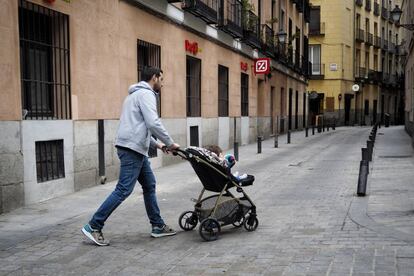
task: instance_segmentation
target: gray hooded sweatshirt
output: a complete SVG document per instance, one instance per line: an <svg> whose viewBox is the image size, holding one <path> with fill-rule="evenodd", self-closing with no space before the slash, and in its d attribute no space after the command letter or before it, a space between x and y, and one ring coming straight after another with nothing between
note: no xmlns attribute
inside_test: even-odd
<svg viewBox="0 0 414 276"><path fill-rule="evenodd" d="M167 146L171 146L174 142L162 124L157 112L157 106L156 93L147 82L143 81L130 86L128 91L128 95L124 101L115 145L128 148L146 156L148 156L148 152L149 146L156 146L156 140L150 135L153 135Z"/></svg>

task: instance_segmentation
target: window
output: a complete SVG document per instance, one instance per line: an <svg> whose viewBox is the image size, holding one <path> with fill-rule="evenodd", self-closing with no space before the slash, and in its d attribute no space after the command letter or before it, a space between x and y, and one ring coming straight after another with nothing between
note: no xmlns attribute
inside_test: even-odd
<svg viewBox="0 0 414 276"><path fill-rule="evenodd" d="M144 41L138 39L137 46L137 54L138 76L138 81L141 81L141 75L144 68L150 66L154 67L161 68L161 47L157 45ZM157 101L158 113L161 117L161 105L160 92L158 95Z"/></svg>
<svg viewBox="0 0 414 276"><path fill-rule="evenodd" d="M310 12L310 17L309 32L312 34L319 34L320 32L320 6L314 6L316 7L311 7Z"/></svg>
<svg viewBox="0 0 414 276"><path fill-rule="evenodd" d="M143 80L141 75L144 68L150 66L161 68L161 47L157 45L144 41L138 39L137 46L137 51L138 81ZM157 107L158 115L161 116L161 103L160 92L157 95ZM148 153L149 157L157 157L157 149L150 147L149 151Z"/></svg>
<svg viewBox="0 0 414 276"><path fill-rule="evenodd" d="M367 117L369 114L369 100L365 100L364 111L364 113Z"/></svg>
<svg viewBox="0 0 414 276"><path fill-rule="evenodd" d="M19 33L20 45L21 77L22 105L26 119L71 119L71 103L70 80L69 20L67 15L52 10L23 0L19 0Z"/></svg>
<svg viewBox="0 0 414 276"><path fill-rule="evenodd" d="M285 28L284 21L285 23L285 11L281 9L280 12L280 19L279 28L280 30L284 30Z"/></svg>
<svg viewBox="0 0 414 276"><path fill-rule="evenodd" d="M198 126L190 126L190 146L193 146L198 147L199 145L199 139Z"/></svg>
<svg viewBox="0 0 414 276"><path fill-rule="evenodd" d="M369 52L366 52L365 55L365 67L368 72L369 69L369 63L370 65L369 58Z"/></svg>
<svg viewBox="0 0 414 276"><path fill-rule="evenodd" d="M187 116L192 117L201 117L201 60L193 57L187 56L186 65L186 89L187 111Z"/></svg>
<svg viewBox="0 0 414 276"><path fill-rule="evenodd" d="M296 91L295 96L295 129L298 129L298 113L299 109L298 111L299 105L299 98L298 91Z"/></svg>
<svg viewBox="0 0 414 276"><path fill-rule="evenodd" d="M221 117L228 117L229 113L229 89L228 85L229 79L228 72L228 68L224 66L219 65L218 68L218 116Z"/></svg>
<svg viewBox="0 0 414 276"><path fill-rule="evenodd" d="M249 75L244 73L241 73L241 116L249 116L249 94L248 89L249 91Z"/></svg>
<svg viewBox="0 0 414 276"><path fill-rule="evenodd" d="M309 60L312 64L312 75L320 75L322 74L321 65L321 45L309 45Z"/></svg>
<svg viewBox="0 0 414 276"><path fill-rule="evenodd" d="M37 179L38 183L47 181L61 178L65 178L63 144L63 140L54 140L52 141L41 141L35 142L36 158L36 163Z"/></svg>

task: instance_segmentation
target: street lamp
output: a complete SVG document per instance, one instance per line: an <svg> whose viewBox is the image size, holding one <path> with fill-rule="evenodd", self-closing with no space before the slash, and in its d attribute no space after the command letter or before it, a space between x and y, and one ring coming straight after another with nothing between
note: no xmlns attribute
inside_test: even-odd
<svg viewBox="0 0 414 276"><path fill-rule="evenodd" d="M284 44L286 40L287 36L287 34L284 30L280 30L277 34L278 39L281 44Z"/></svg>
<svg viewBox="0 0 414 276"><path fill-rule="evenodd" d="M394 9L390 12L393 20L395 22L399 22L401 18L403 12L397 4ZM400 24L398 23L398 26L400 26L412 31L414 30L414 24Z"/></svg>

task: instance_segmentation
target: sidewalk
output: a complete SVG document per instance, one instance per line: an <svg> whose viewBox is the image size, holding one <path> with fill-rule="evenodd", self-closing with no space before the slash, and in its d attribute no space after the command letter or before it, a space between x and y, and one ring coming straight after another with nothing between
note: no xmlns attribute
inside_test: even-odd
<svg viewBox="0 0 414 276"><path fill-rule="evenodd" d="M218 241L206 243L201 240L197 230L186 232L180 230L177 222L180 213L193 208L192 198L197 197L202 187L188 162L182 162L155 170L158 183L157 190L161 211L166 222L180 231L176 236L158 239L149 238L150 227L146 216L139 183L132 195L113 213L104 229L105 236L111 240L111 247L96 247L83 238L80 229L115 186L116 182L94 187L70 195L25 207L0 216L0 275L224 275L413 275L414 267L413 216L414 174L412 150L407 147L406 136L401 127L381 128L378 133L369 181L368 197L355 197L361 149L369 135L370 127L340 127L335 130L305 137L304 131L292 133L291 144L286 144L286 135L279 136L279 148L273 148L273 138L263 142L261 154L257 154L257 143L239 148L239 160L233 171L246 172L256 176L255 184L245 189L257 206L259 226L255 232L247 232L242 228L224 227Z"/></svg>

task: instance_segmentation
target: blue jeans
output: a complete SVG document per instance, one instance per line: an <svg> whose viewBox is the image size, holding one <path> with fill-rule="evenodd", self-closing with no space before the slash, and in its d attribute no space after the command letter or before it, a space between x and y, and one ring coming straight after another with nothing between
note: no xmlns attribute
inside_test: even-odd
<svg viewBox="0 0 414 276"><path fill-rule="evenodd" d="M135 186L137 179L142 186L145 206L148 218L152 226L163 226L164 222L160 215L160 211L157 203L156 192L156 180L147 157L141 154L131 150L123 148L117 148L118 156L120 160L120 173L118 182L115 189L107 198L93 216L89 223L93 229L101 230L103 227L105 222L111 214L132 192Z"/></svg>

